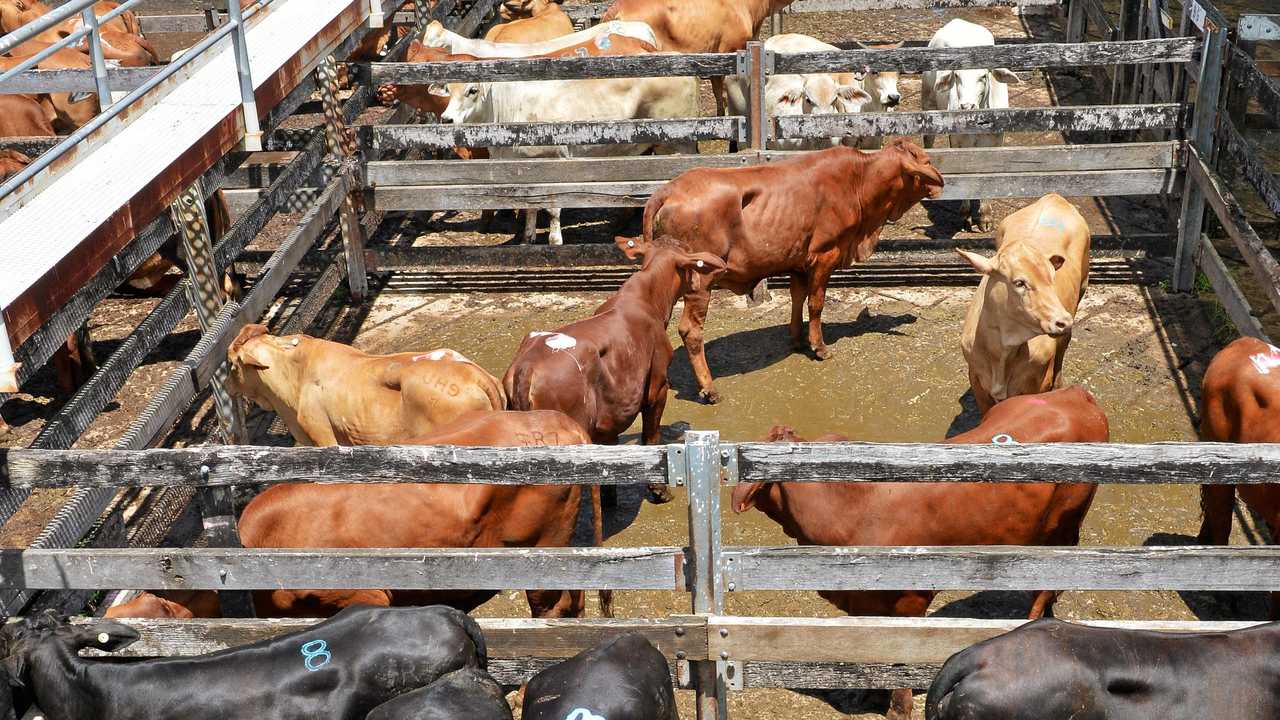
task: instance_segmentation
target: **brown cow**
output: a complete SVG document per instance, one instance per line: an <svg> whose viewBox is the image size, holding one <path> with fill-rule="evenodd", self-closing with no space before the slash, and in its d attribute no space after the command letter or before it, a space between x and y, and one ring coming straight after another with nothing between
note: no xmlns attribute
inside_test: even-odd
<svg viewBox="0 0 1280 720"><path fill-rule="evenodd" d="M104 613L104 617L110 618L190 619L196 617L195 613L187 607L170 599L147 592L142 592L128 602L113 606Z"/></svg>
<svg viewBox="0 0 1280 720"><path fill-rule="evenodd" d="M239 524L243 545L247 547L548 547L570 546L581 497L581 485L386 484L336 485L277 485L262 493L246 507ZM591 440L572 419L553 411L520 412L472 413L442 430L407 441L419 445L455 445L530 446L587 444ZM366 591L353 601L351 592L281 591L257 593L256 604L260 613L311 617L328 615L354 602L418 605L444 602L467 612L495 595L493 591L421 592L388 591L382 603L376 603ZM527 596L534 617L578 617L583 611L582 591L529 590ZM592 489L596 544L601 543L599 493ZM607 595L601 599L607 610Z"/></svg>
<svg viewBox="0 0 1280 720"><path fill-rule="evenodd" d="M52 11L50 7L36 0L0 0L0 30L10 33ZM141 29L137 16L132 10L128 10L100 26L104 30L141 36ZM78 14L35 36L35 39L42 42L54 42L80 29L83 25L83 19ZM119 7L118 2L95 2L94 9L95 14L100 17Z"/></svg>
<svg viewBox="0 0 1280 720"><path fill-rule="evenodd" d="M668 394L667 372L673 352L666 330L676 301L685 293L703 291L725 267L721 258L705 253L689 254L675 248L657 244L642 249L633 243L623 249L630 258L644 257L644 264L590 318L566 325L551 332L535 331L524 339L503 381L512 410L555 409L571 416L587 431L595 444L612 444L641 415L643 444L660 443L661 420ZM652 486L650 499L663 503L671 498L665 486Z"/></svg>
<svg viewBox="0 0 1280 720"><path fill-rule="evenodd" d="M571 18L560 8L560 0L509 0L502 4L500 13L506 22L494 26L485 35L484 39L493 42L515 43L538 42L573 33L574 27Z"/></svg>
<svg viewBox="0 0 1280 720"><path fill-rule="evenodd" d="M68 93L41 94L42 105L46 98L49 106L46 111L56 131L63 134L71 133L94 118L99 113L99 102L93 93ZM40 70L91 69L92 63L85 53L72 49L62 49L39 62L35 67ZM35 54L45 48L47 44L30 41L15 49L12 57L0 57L0 70L7 70L15 66L23 59Z"/></svg>
<svg viewBox="0 0 1280 720"><path fill-rule="evenodd" d="M739 513L756 506L801 544L833 546L1077 545L1079 531L1096 489L1094 485L1038 483L1012 484L955 483L780 483L741 483L732 494L732 508ZM1108 421L1090 393L1081 387L1075 386L1043 394L1019 396L997 405L977 428L944 441L949 444L1080 442L1108 442ZM851 616L923 616L936 593L932 591L825 591L818 594ZM910 690L894 691L889 718L910 718L912 708ZM1028 615L1032 620L1050 612L1057 592L1039 590ZM789 428L775 427L768 439L798 441ZM827 435L819 440L844 442L845 436Z"/></svg>
<svg viewBox="0 0 1280 720"><path fill-rule="evenodd" d="M989 258L962 250L956 251L984 276L967 313L960 343L969 369L970 382L979 410L984 414L995 404L1011 396L1049 391L1058 384L1078 305L1087 289L1091 235L1086 221L1073 206L1058 194L1049 194L1005 218L996 232L996 256Z"/></svg>
<svg viewBox="0 0 1280 720"><path fill-rule="evenodd" d="M766 276L783 273L791 274L792 313L790 331L796 349L811 348L819 360L831 355L823 340L821 320L827 282L834 270L868 259L876 247L885 221L895 221L924 197L937 197L945 182L924 151L910 143L898 139L882 150L869 153L846 147L836 147L761 166L725 169L698 168L684 173L656 191L645 206L643 223L644 243L658 236L670 236L691 252L708 252L726 260L727 270L714 284L744 295ZM710 299L708 287L687 294L679 329L704 400L712 404L719 400L703 350L703 327ZM803 315L806 296L809 309L808 339L804 338Z"/></svg>
<svg viewBox="0 0 1280 720"><path fill-rule="evenodd" d="M348 345L302 335L272 336L264 325L246 325L227 350L231 369L228 390L280 415L300 446L394 444L438 428L467 413L479 410L501 410L507 404L500 385L490 373L453 350L440 349L424 353L401 353L383 356L370 355Z"/></svg>
<svg viewBox="0 0 1280 720"><path fill-rule="evenodd" d="M1280 443L1280 348L1254 338L1244 337L1231 343L1214 357L1204 376L1202 390L1200 435L1203 441L1245 443ZM1266 524L1274 545L1280 537L1280 484L1244 485L1204 485L1201 489L1203 520L1198 539L1201 544L1225 545L1229 543L1236 494ZM1271 616L1273 620L1280 619L1280 593L1272 593Z"/></svg>
<svg viewBox="0 0 1280 720"><path fill-rule="evenodd" d="M56 135L50 118L37 95L0 95L0 137L17 137L52 136ZM31 162L30 158L15 151L4 151L13 154L0 157L0 178L19 171Z"/></svg>
<svg viewBox="0 0 1280 720"><path fill-rule="evenodd" d="M620 20L644 22L654 30L663 51L685 53L729 53L744 49L748 41L755 37L765 19L791 4L795 0L682 0L678 3L667 0L615 0L600 21ZM718 114L724 114L725 106L723 77L713 77L712 84Z"/></svg>
<svg viewBox="0 0 1280 720"><path fill-rule="evenodd" d="M29 157L19 151L3 148L0 152L0 181L4 181L11 175L20 171L29 165L31 161ZM4 98L23 97L26 96L0 96L0 124L5 120L4 115L11 107L4 102Z"/></svg>

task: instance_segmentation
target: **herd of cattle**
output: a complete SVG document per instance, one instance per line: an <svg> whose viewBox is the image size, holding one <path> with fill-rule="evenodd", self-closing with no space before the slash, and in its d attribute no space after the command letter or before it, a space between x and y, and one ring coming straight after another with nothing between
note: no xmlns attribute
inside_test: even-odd
<svg viewBox="0 0 1280 720"><path fill-rule="evenodd" d="M831 356L820 321L832 272L872 257L884 226L943 189L946 180L923 149L901 139L884 144L833 137L820 143L779 140L780 147L809 151L766 166L688 171L657 190L644 208L642 235L616 241L640 268L590 316L558 328L535 328L522 340L501 380L454 349L420 350L382 356L306 335L275 336L262 325L246 325L228 349L230 392L280 416L299 445L423 444L517 446L612 444L640 417L642 443L659 443L673 349L666 332L677 302L684 301L679 328L704 402L721 401L703 349L703 324L716 287L745 295L768 276L790 276L792 347L821 361ZM330 617L306 631L196 659L116 662L78 657L79 649L119 650L137 637L120 624L71 625L49 617L28 618L0 631L11 713L32 702L52 718L246 717L391 718L511 718L511 711L486 669L485 639L467 613L494 592L284 589L254 593L259 617ZM1280 701L1268 662L1276 647L1273 627L1227 634L1179 636L1095 629L1042 620L953 656L929 691L929 718L1127 718L1220 716L1227 705L1246 717L1275 717ZM1108 419L1087 389L1062 386L1062 366L1089 277L1090 230L1080 213L1060 196L1048 194L1002 220L994 256L960 251L982 278L959 335L982 422L945 443L1107 442ZM245 548L569 546L584 491L577 485L450 485L282 484L260 493L243 508L238 527ZM800 543L818 545L1075 545L1097 486L1087 484L875 483L757 482L734 488L732 510L757 508ZM482 40L462 38L433 23L409 51L412 60L740 50L778 1L618 0L597 27L577 34L559 6L547 0L507 0L502 11L513 19ZM696 116L697 87L690 77L383 88L391 96L459 123ZM534 677L523 694L523 717L551 720L665 720L676 717L667 660L644 639L625 635ZM1280 442L1280 349L1247 337L1229 345L1212 362L1203 381L1202 437L1213 442ZM896 73L771 76L765 94L773 114L853 112L866 105L889 110L900 103ZM938 72L925 78L924 107L966 109L1007 106L1008 69ZM108 611L108 617L216 617L220 610L212 592L140 594ZM930 590L820 593L850 615L923 616L935 594ZM1236 487L1205 486L1202 543L1227 543ZM534 617L579 617L584 611L583 592L535 588L526 593ZM1280 485L1249 485L1239 495L1280 536ZM641 153L648 146L491 149L493 157ZM986 29L957 19L934 35L936 48L994 43ZM24 115L54 121L75 98L1 96L30 106ZM0 0L0 21L7 32L44 8L31 0ZM124 49L150 49L127 13L109 43ZM768 42L777 53L831 48L801 35L778 35ZM739 78L717 83L716 100L739 110L744 100ZM600 545L607 498L591 487L594 542ZM1032 620L1050 615L1057 591L1041 589L1027 612ZM890 717L911 717L911 690L893 692ZM767 433L768 441L802 441L781 424ZM11 368L0 376L0 393L18 390ZM670 500L666 486L653 486L650 501ZM611 616L610 593L601 591L601 612Z"/></svg>

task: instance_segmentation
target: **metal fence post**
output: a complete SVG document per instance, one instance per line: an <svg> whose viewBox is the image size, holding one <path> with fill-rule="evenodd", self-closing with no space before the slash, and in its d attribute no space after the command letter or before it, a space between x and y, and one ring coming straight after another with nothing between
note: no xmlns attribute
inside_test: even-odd
<svg viewBox="0 0 1280 720"><path fill-rule="evenodd" d="M747 119L748 141L752 150L765 150L768 141L772 135L772 120L766 110L765 93L768 72L767 61L771 53L766 53L761 42L752 41L747 44L745 52L745 69L748 81L748 102Z"/></svg>
<svg viewBox="0 0 1280 720"><path fill-rule="evenodd" d="M90 54L95 80L95 85L101 111L105 111L112 103L111 92L108 85L107 68L103 51L99 26L93 5L88 5L82 12L82 19L84 24L89 30L88 38Z"/></svg>
<svg viewBox="0 0 1280 720"><path fill-rule="evenodd" d="M721 475L719 436L718 431L688 431L685 435L685 456L689 505L690 557L686 565L691 577L693 613L698 614L720 614L724 608L723 575L721 567L720 483ZM717 662L713 660L695 662L697 719L702 720L722 720L727 717L725 683L718 673Z"/></svg>
<svg viewBox="0 0 1280 720"><path fill-rule="evenodd" d="M263 135L260 126L247 46L247 29L244 22L239 0L225 0L229 19L235 26L231 33L239 85L241 93L244 132L243 149L247 151L263 151L262 139Z"/></svg>
<svg viewBox="0 0 1280 720"><path fill-rule="evenodd" d="M353 135L343 120L338 97L337 59L329 54L316 69L316 85L320 93L325 123L326 142L328 154L348 158L357 155L358 149ZM367 276L364 252L365 240L355 203L356 194L364 191L358 177L354 189L344 197L339 213L347 270L348 285L353 299L358 302L363 301L367 294Z"/></svg>
<svg viewBox="0 0 1280 720"><path fill-rule="evenodd" d="M1222 76L1223 57L1227 42L1227 30L1216 26L1212 19L1206 18L1201 68L1197 84L1197 93L1191 130L1187 139L1205 159L1213 157L1213 142ZM1178 239L1172 285L1173 291L1184 292L1192 290L1199 257L1200 239L1204 218L1204 193L1189 171L1185 176L1178 232Z"/></svg>
<svg viewBox="0 0 1280 720"><path fill-rule="evenodd" d="M207 332L215 322L223 303L207 218L205 212L201 184L198 179L180 195L171 206L172 217L181 237L183 251L188 267L188 286L196 316L203 332ZM200 488L199 495L205 532L211 547L239 547L231 487ZM244 441L244 422L243 407L226 390L227 367L224 362L215 373L210 382L214 404L221 424L225 441L230 445ZM253 617L252 594L242 591L218 593L223 615L227 617ZM201 477L207 477L209 468L201 466Z"/></svg>

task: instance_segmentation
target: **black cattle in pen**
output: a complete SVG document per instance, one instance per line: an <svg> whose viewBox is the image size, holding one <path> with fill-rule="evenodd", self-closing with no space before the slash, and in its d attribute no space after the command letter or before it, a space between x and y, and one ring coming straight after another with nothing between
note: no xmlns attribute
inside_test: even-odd
<svg viewBox="0 0 1280 720"><path fill-rule="evenodd" d="M544 670L533 677L526 686L521 720L678 720L669 666L663 654L643 637L633 632L607 640L565 661Z"/></svg>
<svg viewBox="0 0 1280 720"><path fill-rule="evenodd" d="M1280 623L1229 632L1175 633L1092 627L1048 619L1031 622L1013 631L965 649L949 658L927 693L926 720L1200 720L1229 717L1233 720L1273 720L1280 716Z"/></svg>
<svg viewBox="0 0 1280 720"><path fill-rule="evenodd" d="M467 667L448 674L425 687L399 696L376 708L367 716L366 720L512 720L512 711L501 688L483 669Z"/></svg>
<svg viewBox="0 0 1280 720"><path fill-rule="evenodd" d="M0 630L0 649L8 682L52 720L346 720L362 720L375 707L399 695L420 688L457 669L487 666L486 645L476 622L463 613L443 606L396 608L353 606L306 630L203 656L130 661L79 657L79 651L88 647L114 653L140 638L136 630L117 622L71 625L50 614L25 619Z"/></svg>

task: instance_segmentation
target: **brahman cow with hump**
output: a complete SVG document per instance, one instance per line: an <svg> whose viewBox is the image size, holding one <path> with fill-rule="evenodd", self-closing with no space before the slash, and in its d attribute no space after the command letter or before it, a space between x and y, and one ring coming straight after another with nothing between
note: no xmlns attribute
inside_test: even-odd
<svg viewBox="0 0 1280 720"><path fill-rule="evenodd" d="M1280 659L1280 625L1270 624L1227 632L1180 633L1103 628L1042 619L960 651L948 659L929 689L925 712L927 720L1199 720L1224 717L1234 720L1273 720L1280 715L1280 684L1275 680Z"/></svg>
<svg viewBox="0 0 1280 720"><path fill-rule="evenodd" d="M1065 546L1078 544L1080 528L1094 496L1096 485L1040 483L825 483L781 482L739 484L732 494L732 509L739 514L755 506L780 525L785 532L803 545L850 546L1047 545ZM1075 386L1039 395L1018 396L996 406L976 428L946 440L946 444L1108 442L1108 420L1088 390ZM923 616L937 592L905 589L900 591L823 591L818 594L851 616ZM889 718L902 719L911 717L910 690L894 691ZM1028 613L1033 620L1050 612L1057 592L1040 589ZM775 427L768 440L800 441L788 427ZM825 435L819 441L846 441L842 435Z"/></svg>
<svg viewBox="0 0 1280 720"><path fill-rule="evenodd" d="M441 118L447 123L501 123L599 121L682 118L696 117L698 112L696 79L691 77L650 77L646 78L628 78L489 83L453 83L446 86L432 85L432 93L449 96L449 103ZM640 155L652 150L696 153L696 142L679 142L668 144L582 144L570 146L538 146L494 147L489 150L491 158L531 158L604 157ZM559 208L547 208L550 216L549 245L563 245ZM529 212L523 239L532 242L536 233L536 212Z"/></svg>
<svg viewBox="0 0 1280 720"><path fill-rule="evenodd" d="M574 33L573 22L560 6L560 0L509 0L501 5L500 14L506 22L493 26L485 35L484 39L491 42L514 43L538 42Z"/></svg>
<svg viewBox="0 0 1280 720"><path fill-rule="evenodd" d="M666 330L675 304L682 294L704 291L725 268L721 258L705 253L691 253L656 242L643 248L623 238L623 251L632 259L643 258L645 264L589 318L549 331L534 331L524 339L502 381L512 410L548 409L561 411L579 423L595 444L614 444L639 414L644 445L660 443L661 421L668 394L667 372L673 352ZM671 499L665 486L652 486L651 497L656 503Z"/></svg>
<svg viewBox="0 0 1280 720"><path fill-rule="evenodd" d="M346 345L304 335L270 336L265 325L246 325L228 348L228 358L231 369L228 388L233 395L240 395L281 416L300 446L393 444L438 428L472 411L505 409L506 399L496 378L460 354L448 349L375 356Z"/></svg>
<svg viewBox="0 0 1280 720"><path fill-rule="evenodd" d="M770 117L804 115L818 115L856 113L873 98L863 90L862 79L851 73L813 73L809 74L780 74L768 76L765 87L765 108ZM839 50L839 48L802 34L783 34L770 37L763 45L766 50L781 54ZM749 115L748 81L744 75L730 77L726 85L731 115ZM769 141L769 148L780 150L813 150L842 144L841 137L820 138L775 139Z"/></svg>
<svg viewBox="0 0 1280 720"><path fill-rule="evenodd" d="M277 484L256 497L245 509L238 524L243 545L250 548L381 547L570 547L582 493L581 485L423 484ZM473 413L436 432L407 440L403 444L520 447L589 444L590 438L573 419L555 411ZM321 617L352 603L411 605L445 603L468 612L495 595L496 591L344 591L280 590L254 593L259 615ZM582 591L528 590L527 595L533 617L578 617L584 608ZM600 545L602 533L598 486L591 487L594 542ZM609 594L601 591L604 612L609 613Z"/></svg>
<svg viewBox="0 0 1280 720"><path fill-rule="evenodd" d="M627 36L661 48L654 31L644 23L615 21L601 23L581 31L539 42L513 43L497 43L486 40L468 38L447 29L438 21L432 21L424 31L421 41L424 46L444 49L451 53L471 55L480 59L506 59L544 55L589 42L596 42L602 48L606 48L615 36Z"/></svg>
<svg viewBox="0 0 1280 720"><path fill-rule="evenodd" d="M1057 194L1049 194L1004 219L996 234L996 256L989 258L962 250L957 250L983 277L966 316L960 345L969 368L970 384L980 412L986 413L993 405L1012 396L1044 392L1058 385L1077 309L1088 285L1091 235L1086 221L1071 204Z"/></svg>
<svg viewBox="0 0 1280 720"><path fill-rule="evenodd" d="M886 221L896 221L923 198L939 196L945 181L926 153L912 143L898 139L881 151L869 153L846 147L832 148L765 165L722 169L699 168L684 173L657 190L644 207L642 244L652 243L655 237L667 236L691 252L707 252L725 260L726 270L716 278L716 285L744 295L770 275L790 273L792 308L790 331L794 348L811 348L819 360L831 355L822 337L821 317L828 280L834 271L871 257ZM719 400L704 353L703 328L710 298L710 287L698 286L687 291L679 329L704 400L713 404ZM806 337L802 314L807 297L810 323Z"/></svg>
<svg viewBox="0 0 1280 720"><path fill-rule="evenodd" d="M679 720L668 660L654 645L637 633L627 633L607 639L563 662L541 671L529 680L524 693L521 719L529 720Z"/></svg>
<svg viewBox="0 0 1280 720"><path fill-rule="evenodd" d="M1021 84L1021 77L1006 68L989 69L962 69L942 71L927 71L923 74L922 89L922 110L956 110L1001 109L1009 107L1007 84ZM956 18L935 33L929 44L929 48L954 48L992 46L996 43L994 37L986 27ZM1003 132L984 134L950 134L950 148L985 147L998 147L1003 145ZM975 199L962 201L961 210L967 228L986 232L991 226L989 211ZM924 135L923 139L926 149L934 146L934 135Z"/></svg>
<svg viewBox="0 0 1280 720"><path fill-rule="evenodd" d="M1203 441L1243 443L1280 443L1280 349L1256 338L1244 337L1234 341L1216 355L1206 371L1201 386L1200 435ZM1204 485L1201 489L1201 503L1204 516L1198 539L1201 544L1229 545L1236 492L1250 510L1266 524L1273 543L1280 537L1280 484L1249 484L1245 485ZM1280 593L1272 593L1271 618L1280 620Z"/></svg>
<svg viewBox="0 0 1280 720"><path fill-rule="evenodd" d="M137 641L139 632L117 622L68 625L50 614L25 619L0 630L7 685L14 687L20 700L29 700L49 718L59 720L305 720L361 720L375 707L460 669L487 666L486 642L475 620L449 607L387 608L351 607L332 619L300 631L202 656L143 660L79 657L82 648L115 652Z"/></svg>

